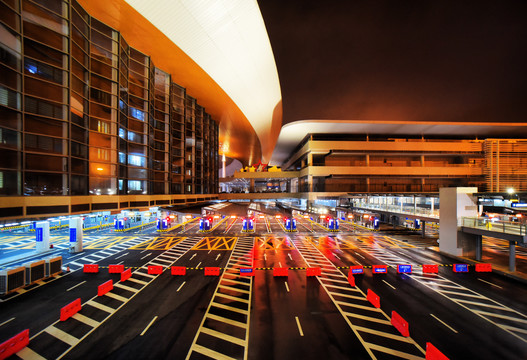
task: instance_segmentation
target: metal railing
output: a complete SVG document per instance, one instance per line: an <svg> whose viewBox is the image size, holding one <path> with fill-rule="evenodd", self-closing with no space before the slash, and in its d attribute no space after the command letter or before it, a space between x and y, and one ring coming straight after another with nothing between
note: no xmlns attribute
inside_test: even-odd
<svg viewBox="0 0 527 360"><path fill-rule="evenodd" d="M401 207L400 205L378 204L364 203L358 203L357 207L373 210L389 211L389 212L405 214L419 215L439 219L439 210L433 210L417 207L409 206L405 206Z"/></svg>
<svg viewBox="0 0 527 360"><path fill-rule="evenodd" d="M461 217L461 226L491 231L523 236L527 235L527 224L522 224L517 222L501 221L491 221L491 219L484 217Z"/></svg>

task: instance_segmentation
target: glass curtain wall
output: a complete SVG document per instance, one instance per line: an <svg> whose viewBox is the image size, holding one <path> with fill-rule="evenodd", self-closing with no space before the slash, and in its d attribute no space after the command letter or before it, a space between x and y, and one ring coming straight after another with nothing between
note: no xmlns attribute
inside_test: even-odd
<svg viewBox="0 0 527 360"><path fill-rule="evenodd" d="M149 56L129 46L120 33L92 17L75 1L50 0L0 0L0 158L0 195L75 195L178 194L217 193L218 126L198 103L163 70L156 68Z"/></svg>

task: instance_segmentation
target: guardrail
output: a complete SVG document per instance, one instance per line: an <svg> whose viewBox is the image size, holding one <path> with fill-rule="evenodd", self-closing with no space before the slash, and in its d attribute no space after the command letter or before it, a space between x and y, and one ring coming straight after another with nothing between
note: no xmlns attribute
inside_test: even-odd
<svg viewBox="0 0 527 360"><path fill-rule="evenodd" d="M404 206L402 207L399 205L373 204L369 203L358 203L356 207L373 210L387 211L391 212L404 214L419 215L439 219L439 210L432 211L428 209L425 209L417 207L409 206Z"/></svg>
<svg viewBox="0 0 527 360"><path fill-rule="evenodd" d="M461 222L460 226L479 229L510 234L523 236L527 235L527 224L521 224L517 222L501 221L491 221L491 219L484 217L462 217L460 222Z"/></svg>

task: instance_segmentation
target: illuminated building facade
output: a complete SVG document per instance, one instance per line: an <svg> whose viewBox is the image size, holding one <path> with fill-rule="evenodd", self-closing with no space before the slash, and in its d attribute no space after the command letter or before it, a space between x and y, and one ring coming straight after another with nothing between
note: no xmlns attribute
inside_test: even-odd
<svg viewBox="0 0 527 360"><path fill-rule="evenodd" d="M189 95L173 76L155 65L150 56L130 46L120 32L93 17L75 0L1 0L0 5L0 195L11 199L2 203L1 217L33 216L165 205L213 198L218 188L218 168L219 128L217 123L195 97Z"/></svg>

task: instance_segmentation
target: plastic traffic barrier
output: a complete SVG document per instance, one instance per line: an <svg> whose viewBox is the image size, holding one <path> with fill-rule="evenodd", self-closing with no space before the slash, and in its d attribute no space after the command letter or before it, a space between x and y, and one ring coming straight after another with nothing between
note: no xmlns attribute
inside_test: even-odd
<svg viewBox="0 0 527 360"><path fill-rule="evenodd" d="M441 352L434 346L429 342L427 342L426 345L426 355L425 359L428 360L448 360L450 359Z"/></svg>
<svg viewBox="0 0 527 360"><path fill-rule="evenodd" d="M182 266L172 266L171 269L171 274L174 275L186 275L186 267Z"/></svg>
<svg viewBox="0 0 527 360"><path fill-rule="evenodd" d="M109 273L122 273L124 270L124 265L120 264L121 265L109 265Z"/></svg>
<svg viewBox="0 0 527 360"><path fill-rule="evenodd" d="M397 267L397 273L402 274L400 273L407 274L411 274L412 272L412 265L404 264L398 264Z"/></svg>
<svg viewBox="0 0 527 360"><path fill-rule="evenodd" d="M355 287L356 286L355 281L355 279L351 271L348 274L348 281L352 287Z"/></svg>
<svg viewBox="0 0 527 360"><path fill-rule="evenodd" d="M403 319L397 312L393 311L392 310L391 322L394 327L405 337L409 337L409 331L408 322Z"/></svg>
<svg viewBox="0 0 527 360"><path fill-rule="evenodd" d="M386 274L387 272L387 265L373 265L372 268L372 273L375 274Z"/></svg>
<svg viewBox="0 0 527 360"><path fill-rule="evenodd" d="M374 307L379 308L380 308L380 297L376 294L370 289L368 289L367 294L367 299Z"/></svg>
<svg viewBox="0 0 527 360"><path fill-rule="evenodd" d="M319 267L308 267L306 270L306 276L309 277L317 276L321 276L321 268Z"/></svg>
<svg viewBox="0 0 527 360"><path fill-rule="evenodd" d="M121 273L121 282L123 282L129 279L132 275L131 268L130 268L122 272Z"/></svg>
<svg viewBox="0 0 527 360"><path fill-rule="evenodd" d="M98 273L99 271L99 265L97 264L84 264L83 268L83 272L86 273Z"/></svg>
<svg viewBox="0 0 527 360"><path fill-rule="evenodd" d="M13 355L21 350L29 344L29 329L27 329L9 339L1 344L0 345L0 360L3 360Z"/></svg>
<svg viewBox="0 0 527 360"><path fill-rule="evenodd" d="M288 268L281 267L283 268L273 268L273 276L276 277L288 277Z"/></svg>
<svg viewBox="0 0 527 360"><path fill-rule="evenodd" d="M110 280L98 286L98 296L102 296L104 295L113 289L113 280Z"/></svg>
<svg viewBox="0 0 527 360"><path fill-rule="evenodd" d="M433 273L437 274L438 272L438 265L436 264L424 264L426 265L422 265L422 272L425 273Z"/></svg>
<svg viewBox="0 0 527 360"><path fill-rule="evenodd" d="M66 320L81 310L81 300L82 299L78 298L72 302L61 309L60 317L60 321L64 321Z"/></svg>
<svg viewBox="0 0 527 360"><path fill-rule="evenodd" d="M465 273L469 271L468 266L469 268L468 264L453 264L453 271L456 273Z"/></svg>
<svg viewBox="0 0 527 360"><path fill-rule="evenodd" d="M159 265L149 265L148 268L148 274L159 275L157 274L162 274L163 270L163 266Z"/></svg>
<svg viewBox="0 0 527 360"><path fill-rule="evenodd" d="M492 272L492 264L488 263L479 263L475 265L475 271L478 272Z"/></svg>
<svg viewBox="0 0 527 360"><path fill-rule="evenodd" d="M218 267L205 267L204 270L204 275L207 276L219 276L220 274L220 268Z"/></svg>
<svg viewBox="0 0 527 360"><path fill-rule="evenodd" d="M254 268L240 268L240 276L254 276Z"/></svg>
<svg viewBox="0 0 527 360"><path fill-rule="evenodd" d="M356 265L354 266L350 266L350 272L354 275L358 274L362 274L364 273L364 269L362 265Z"/></svg>

